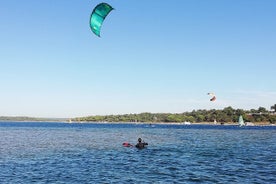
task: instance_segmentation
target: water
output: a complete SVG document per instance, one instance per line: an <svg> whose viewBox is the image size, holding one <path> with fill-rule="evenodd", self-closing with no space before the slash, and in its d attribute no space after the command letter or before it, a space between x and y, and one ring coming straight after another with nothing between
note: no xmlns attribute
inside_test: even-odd
<svg viewBox="0 0 276 184"><path fill-rule="evenodd" d="M0 183L129 183L251 183L269 184L276 183L276 127L254 127L191 125L159 125L103 124L76 124L54 123L28 123L0 122ZM148 148L141 150L132 147L128 148L122 146L122 142L136 143L138 137L142 137L149 144Z"/></svg>

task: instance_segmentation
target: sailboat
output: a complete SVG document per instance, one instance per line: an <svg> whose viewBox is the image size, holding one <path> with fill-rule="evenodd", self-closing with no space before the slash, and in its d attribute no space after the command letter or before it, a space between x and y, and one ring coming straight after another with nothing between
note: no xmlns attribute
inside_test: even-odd
<svg viewBox="0 0 276 184"><path fill-rule="evenodd" d="M245 126L245 125L242 115L240 115L239 118L239 123L238 121L240 128L241 126Z"/></svg>

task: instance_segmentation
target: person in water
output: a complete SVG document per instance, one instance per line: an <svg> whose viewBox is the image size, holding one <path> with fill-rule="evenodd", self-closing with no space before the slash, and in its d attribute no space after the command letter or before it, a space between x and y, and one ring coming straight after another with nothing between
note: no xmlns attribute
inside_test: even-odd
<svg viewBox="0 0 276 184"><path fill-rule="evenodd" d="M147 145L149 144L144 142L143 140L143 143L141 138L138 138L138 142L135 146L135 147L140 149L145 148L146 144Z"/></svg>

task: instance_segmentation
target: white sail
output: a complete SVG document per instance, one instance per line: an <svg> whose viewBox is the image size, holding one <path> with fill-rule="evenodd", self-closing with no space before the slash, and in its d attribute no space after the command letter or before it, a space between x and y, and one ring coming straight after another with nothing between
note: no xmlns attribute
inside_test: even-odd
<svg viewBox="0 0 276 184"><path fill-rule="evenodd" d="M239 118L239 126L245 126L245 125L242 115L240 115Z"/></svg>

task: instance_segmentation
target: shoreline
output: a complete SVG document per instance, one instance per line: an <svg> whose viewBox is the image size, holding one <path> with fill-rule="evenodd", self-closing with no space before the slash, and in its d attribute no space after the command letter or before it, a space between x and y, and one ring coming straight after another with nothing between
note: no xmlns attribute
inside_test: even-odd
<svg viewBox="0 0 276 184"><path fill-rule="evenodd" d="M189 122L103 122L85 121L70 121L53 121L55 120L50 121L46 121L40 120L41 121L29 120L24 120L20 121L20 120L15 121L11 120L0 120L0 123L43 123L57 123L76 124L128 124L147 125L183 125L187 126L192 125L201 125L220 126L218 125L225 126L233 126L237 125L238 127L238 122L235 123L231 122L227 122L222 124L219 122L216 123L212 122L197 122L193 123ZM271 124L268 122L258 122L248 125L244 125L247 126L276 126L276 124Z"/></svg>
<svg viewBox="0 0 276 184"><path fill-rule="evenodd" d="M92 124L129 124L146 125L187 125L185 126L194 125L209 125L220 126L218 125L225 126L232 126L239 125L238 122L234 123L233 122L229 122L221 124L222 123L216 123L216 124L212 122L198 122L194 123L186 124L188 122L103 122L85 121L74 121L70 122L63 122L68 124L72 123L89 124L89 123ZM268 122L257 122L259 123L255 123L245 126L276 126L276 124L271 124Z"/></svg>

